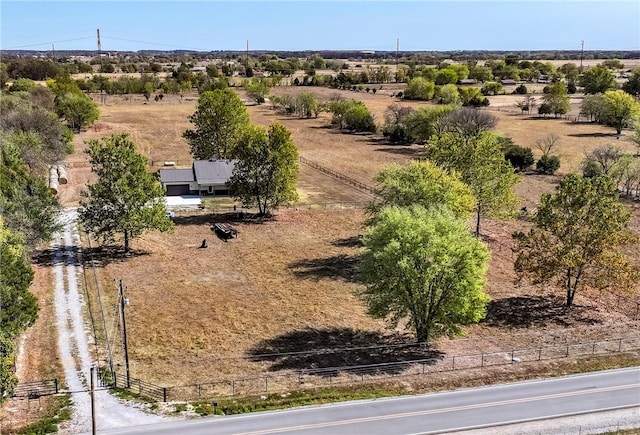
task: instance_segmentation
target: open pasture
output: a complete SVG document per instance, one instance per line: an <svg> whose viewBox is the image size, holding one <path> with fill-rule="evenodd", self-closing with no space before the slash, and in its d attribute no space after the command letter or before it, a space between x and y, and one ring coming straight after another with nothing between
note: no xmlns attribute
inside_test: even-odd
<svg viewBox="0 0 640 435"><path fill-rule="evenodd" d="M386 345L412 341L399 330L388 331L384 322L369 318L356 295L362 287L357 278L356 257L361 248L363 210L351 208L323 207L309 209L309 204L363 202L369 197L302 164L299 183L300 205L281 210L274 221L260 223L236 220L234 216L201 212L176 216L176 228L172 234L149 234L133 242L134 256L125 259L98 256L97 272L109 307L114 303L113 279L122 279L129 288L128 326L132 375L161 385L172 385L249 375L266 371L360 364L425 357L411 351L385 352L331 352L314 356L258 358L254 354L357 347L372 343ZM493 252L486 289L492 298L486 322L466 328L467 337L455 340L439 339L434 344L439 351L452 355L530 346L625 335L639 326L622 312L597 303L594 294L578 294L576 309L567 317L560 311L561 292L514 284L510 234L525 227L524 221L503 222L485 221L482 231ZM421 146L390 146L378 135L346 135L328 128L329 114L322 114L316 119L299 119L278 114L268 104L247 106L253 122L265 126L277 120L289 128L302 156L370 185L374 175L387 164L404 162L421 155ZM129 131L140 150L152 160L190 163L189 149L181 133L190 126L186 118L195 110L197 95L144 104L141 100L125 101L116 96L100 107L102 114L97 127L76 137L76 164L82 171L82 140ZM499 111L490 108L499 118L497 130L512 137L517 144L534 147L535 141L552 132L561 137L557 153L562 160L561 174L576 169L585 152L611 142L631 150L627 137L616 139L610 128L588 124L574 124L563 119L527 117L505 107ZM387 105L397 103L418 107L426 103L404 103L381 93L377 95L319 88L275 88L274 93L311 91L326 99L338 91L345 97L362 99L381 123ZM517 188L525 206L534 208L541 192L551 192L558 178L527 174ZM230 220L239 231L238 238L224 243L210 230L213 222ZM635 205L634 228L638 230L640 212ZM198 249L202 240L207 238L209 248Z"/></svg>

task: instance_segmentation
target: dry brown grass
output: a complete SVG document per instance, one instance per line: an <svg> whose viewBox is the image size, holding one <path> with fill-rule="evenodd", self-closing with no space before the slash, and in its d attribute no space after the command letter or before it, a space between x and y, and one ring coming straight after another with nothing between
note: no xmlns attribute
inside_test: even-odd
<svg viewBox="0 0 640 435"><path fill-rule="evenodd" d="M49 266L34 264L35 273L34 280L30 290L37 298L40 308L39 315L34 325L29 328L21 341L21 351L16 370L16 375L20 382L31 382L57 378L61 383L64 378L64 372L60 361L57 355L57 335L55 307L53 301L53 277ZM24 426L35 422L49 414L51 409L54 405L55 398L44 397L37 399L10 399L0 409L0 433L13 433L18 429Z"/></svg>
<svg viewBox="0 0 640 435"><path fill-rule="evenodd" d="M148 234L132 245L145 254L111 262L98 269L103 288L114 305L112 279L121 277L129 287L128 322L133 375L164 385L188 383L255 373L269 368L266 362L255 362L245 357L247 352L260 346L260 342L309 328L340 327L379 333L382 342L385 324L368 318L355 293L362 287L353 278L353 257L360 248L347 242L363 232L361 210L307 209L281 211L275 221L260 224L238 223L239 239L224 243L211 233L212 214L179 217L174 234ZM521 220L506 223L486 221L482 230L493 252L486 291L500 304L494 309L550 312L547 316L528 319L530 325L488 322L466 328L467 338L455 340L441 339L434 344L449 355L569 341L612 337L638 331L638 323L594 301L595 294L579 294L573 315L554 315L554 306L535 298L556 293L551 290L515 285L509 234L525 225ZM420 156L421 146L388 146L376 135L347 135L328 129L329 115L323 114L317 119L304 120L278 115L266 105L248 107L253 122L265 125L278 120L290 129L301 155L371 185L373 176L387 164ZM100 131L91 130L78 135L74 170L81 184L89 173L82 163L81 144L84 139L125 131L130 132L141 151L154 160L189 160L188 147L181 134L189 125L185 118L196 108L193 95L180 102L178 98L167 98L162 103L123 102L114 97L101 107ZM608 143L630 146L627 140L611 138L609 128L586 124L570 124L563 120L532 118L497 110L498 130L525 146L533 146L535 141L551 131L562 137L558 149L564 174L577 166L584 152ZM366 200L366 196L303 165L298 187L303 203ZM552 191L558 178L528 175L517 188L525 206L534 207L541 193ZM385 108L396 100L388 95L341 91L345 97L362 99L381 122ZM313 88L276 88L275 93L311 91L326 99L336 90ZM197 249L203 238L209 239L209 249ZM640 212L636 208L633 227L638 229ZM426 103L407 103L417 108Z"/></svg>

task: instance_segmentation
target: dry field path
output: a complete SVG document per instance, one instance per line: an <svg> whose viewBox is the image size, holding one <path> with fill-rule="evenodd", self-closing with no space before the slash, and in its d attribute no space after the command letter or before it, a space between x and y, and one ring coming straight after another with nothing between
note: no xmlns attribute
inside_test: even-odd
<svg viewBox="0 0 640 435"><path fill-rule="evenodd" d="M62 216L63 230L55 236L52 248L55 252L54 263L56 322L58 331L58 345L60 357L62 361L68 390L72 393L74 411L72 420L63 424L62 433L72 433L83 432L91 429L91 403L88 391L90 367L94 364L90 354L88 336L82 314L84 307L83 298L78 288L78 279L81 269L78 253L81 246L76 226L77 212L68 209ZM133 424L141 424L165 421L167 419L154 415L147 414L137 408L130 406L110 395L107 390L96 391L96 406L97 426L99 430L129 426Z"/></svg>

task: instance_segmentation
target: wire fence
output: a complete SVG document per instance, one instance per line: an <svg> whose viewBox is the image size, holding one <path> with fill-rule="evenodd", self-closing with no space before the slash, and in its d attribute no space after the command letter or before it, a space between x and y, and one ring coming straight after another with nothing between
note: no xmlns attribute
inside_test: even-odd
<svg viewBox="0 0 640 435"><path fill-rule="evenodd" d="M341 173L319 164L319 163L310 160L300 155L299 160L300 162L321 172L332 177L337 180L347 184L360 190L370 194L375 195L375 188L352 178L346 175Z"/></svg>
<svg viewBox="0 0 640 435"><path fill-rule="evenodd" d="M135 378L130 378L128 387L124 375L117 374L113 385L159 401L198 400L221 397L246 396L293 391L297 390L347 384L383 381L398 377L418 376L491 367L596 355L606 355L636 351L640 350L640 336L530 348L505 350L466 355L460 355L374 364L338 367L311 368L280 373L269 373L232 379L175 386L163 387Z"/></svg>

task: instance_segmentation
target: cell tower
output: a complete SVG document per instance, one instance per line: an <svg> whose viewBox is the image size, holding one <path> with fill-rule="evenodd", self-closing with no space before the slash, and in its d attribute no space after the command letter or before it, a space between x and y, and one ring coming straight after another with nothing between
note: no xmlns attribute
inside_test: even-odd
<svg viewBox="0 0 640 435"><path fill-rule="evenodd" d="M100 56L101 52L101 43L100 34L100 30L98 27L97 32L97 46L98 56Z"/></svg>

